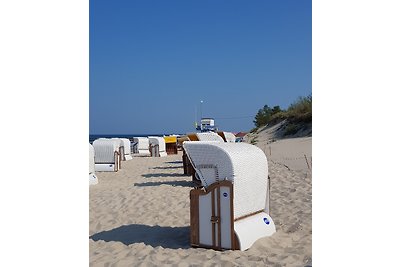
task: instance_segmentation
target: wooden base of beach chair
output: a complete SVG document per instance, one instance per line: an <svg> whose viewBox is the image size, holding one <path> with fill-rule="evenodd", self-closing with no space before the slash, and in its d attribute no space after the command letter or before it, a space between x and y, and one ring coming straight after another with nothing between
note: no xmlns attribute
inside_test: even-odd
<svg viewBox="0 0 400 267"><path fill-rule="evenodd" d="M115 151L114 154L114 162L106 163L95 163L95 171L104 172L117 172L120 168L121 170L121 158L119 152Z"/></svg>
<svg viewBox="0 0 400 267"><path fill-rule="evenodd" d="M221 181L210 185L207 189L200 188L190 190L190 240L193 247L211 248L217 250L245 250L251 247L251 245L261 237L269 236L276 232L276 228L272 219L264 210L262 210L234 219L233 198L234 200L233 189L233 184L229 181Z"/></svg>
<svg viewBox="0 0 400 267"><path fill-rule="evenodd" d="M151 152L148 150L144 150L144 149L142 150L138 150L137 153L133 154L134 156L141 157L149 157L151 156Z"/></svg>
<svg viewBox="0 0 400 267"><path fill-rule="evenodd" d="M190 238L192 246L197 247L212 248L218 250L233 249L237 249L234 235L233 224L233 186L231 182L227 181L222 181L210 185L206 190L202 189L192 189L190 192L190 230L191 234Z"/></svg>
<svg viewBox="0 0 400 267"><path fill-rule="evenodd" d="M184 149L183 151L182 159L183 165L183 170L185 175L192 175L194 174L194 170L186 153Z"/></svg>
<svg viewBox="0 0 400 267"><path fill-rule="evenodd" d="M132 155L129 154L125 154L124 156L125 160L124 158L125 161L132 160L133 159Z"/></svg>
<svg viewBox="0 0 400 267"><path fill-rule="evenodd" d="M96 163L95 166L95 171L98 172L116 172L117 167L116 165L118 164L110 163Z"/></svg>
<svg viewBox="0 0 400 267"><path fill-rule="evenodd" d="M177 145L176 143L166 143L166 153L169 155L174 154L178 154L178 150Z"/></svg>

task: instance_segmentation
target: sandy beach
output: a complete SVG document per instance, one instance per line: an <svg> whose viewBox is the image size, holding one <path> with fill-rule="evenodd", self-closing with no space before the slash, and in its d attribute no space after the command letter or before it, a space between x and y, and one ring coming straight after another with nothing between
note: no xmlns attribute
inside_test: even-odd
<svg viewBox="0 0 400 267"><path fill-rule="evenodd" d="M246 251L216 251L208 249L190 247L189 238L189 192L192 187L191 177L183 175L181 152L178 154L160 158L135 157L130 161L122 162L122 169L116 173L98 172L99 184L90 187L90 223L89 228L90 266L306 266L311 264L311 172L306 170L290 170L281 164L269 160L269 174L271 178L271 215L278 230L273 236L262 238Z"/></svg>

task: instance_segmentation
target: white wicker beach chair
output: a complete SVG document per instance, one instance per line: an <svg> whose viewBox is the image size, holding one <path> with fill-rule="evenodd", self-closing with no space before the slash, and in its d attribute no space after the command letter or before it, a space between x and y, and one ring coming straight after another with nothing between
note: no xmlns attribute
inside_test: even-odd
<svg viewBox="0 0 400 267"><path fill-rule="evenodd" d="M190 205L191 245L197 247L207 247L221 250L226 249L235 249L246 250L259 238L272 235L276 231L274 223L269 214L269 184L267 159L262 150L253 145L242 143L238 144L228 143L195 141L191 142L187 141L182 144L204 188L193 189L190 193Z"/></svg>
<svg viewBox="0 0 400 267"><path fill-rule="evenodd" d="M163 137L152 136L148 136L150 144L157 145L159 146L159 155L160 157L164 157L167 156L166 147L165 141Z"/></svg>
<svg viewBox="0 0 400 267"><path fill-rule="evenodd" d="M229 132L223 132L226 140L226 142L231 143L235 143L236 139L236 137L233 133Z"/></svg>
<svg viewBox="0 0 400 267"><path fill-rule="evenodd" d="M201 133L196 133L196 135L199 141L213 141L224 142L223 138L216 133L214 132L203 132Z"/></svg>
<svg viewBox="0 0 400 267"><path fill-rule="evenodd" d="M126 160L124 159L125 153L124 141L120 138L111 138L111 140L115 140L115 141L119 142L119 150L120 160L122 161Z"/></svg>
<svg viewBox="0 0 400 267"><path fill-rule="evenodd" d="M134 155L137 156L150 156L149 145L149 139L146 137L134 137L133 140L137 144L135 148Z"/></svg>
<svg viewBox="0 0 400 267"><path fill-rule="evenodd" d="M95 154L95 171L118 171L121 166L120 145L120 141L111 139L99 138L101 139L96 139L93 143L94 150Z"/></svg>
<svg viewBox="0 0 400 267"><path fill-rule="evenodd" d="M95 166L94 153L94 149L92 145L90 143L89 146L89 185L94 185L98 183L98 179L95 174Z"/></svg>
<svg viewBox="0 0 400 267"><path fill-rule="evenodd" d="M124 156L123 160L128 161L128 160L132 160L133 159L131 155L131 143L129 139L125 138L119 138L122 140L124 148Z"/></svg>

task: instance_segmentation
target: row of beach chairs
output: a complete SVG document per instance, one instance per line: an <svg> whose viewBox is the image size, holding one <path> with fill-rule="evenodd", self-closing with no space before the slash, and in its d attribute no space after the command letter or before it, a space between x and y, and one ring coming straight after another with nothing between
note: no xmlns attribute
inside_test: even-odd
<svg viewBox="0 0 400 267"><path fill-rule="evenodd" d="M276 232L275 224L270 215L270 183L267 159L263 151L254 145L234 142L235 138L225 132L219 133L210 132L189 134L185 137L176 138L174 142L183 149L183 165L185 174L190 173L194 182L193 188L190 192L190 242L193 247L201 247L219 250L247 250L260 238L270 236ZM121 164L121 160L128 160L132 158L130 154L150 157L152 144L159 147L159 156L166 156L165 139L161 137L135 137L132 147L125 139L96 139L89 148L90 154L90 179L95 179L94 171L117 171Z"/></svg>
<svg viewBox="0 0 400 267"><path fill-rule="evenodd" d="M89 142L89 184L94 185L98 183L98 180L95 174L96 171L118 171L121 167L121 161L132 160L131 151L131 143L129 139L125 138L114 138L110 139L106 138L99 138L94 141L92 146Z"/></svg>
<svg viewBox="0 0 400 267"><path fill-rule="evenodd" d="M173 136L171 137L165 137L151 136L147 137L133 137L133 144L128 138L100 138L93 141L93 145L89 144L89 184L93 185L99 182L94 172L116 172L121 169L122 161L132 160L133 156L156 157L163 157L167 156L167 147L170 151L168 152L177 154L177 138Z"/></svg>

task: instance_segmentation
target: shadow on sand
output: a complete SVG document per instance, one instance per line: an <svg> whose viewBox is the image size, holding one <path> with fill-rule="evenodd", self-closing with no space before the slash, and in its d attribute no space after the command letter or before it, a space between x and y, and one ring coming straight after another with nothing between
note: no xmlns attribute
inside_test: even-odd
<svg viewBox="0 0 400 267"><path fill-rule="evenodd" d="M149 178L165 177L169 177L184 176L188 176L181 173L150 173L148 174L143 174L142 177Z"/></svg>
<svg viewBox="0 0 400 267"><path fill-rule="evenodd" d="M194 187L194 183L191 181L165 181L161 182L151 182L139 183L135 183L134 186L142 187L147 186L153 186L168 185L175 186L190 187Z"/></svg>
<svg viewBox="0 0 400 267"><path fill-rule="evenodd" d="M165 170L170 169L179 169L184 167L182 166L167 166L165 167L155 167L152 169L167 169Z"/></svg>
<svg viewBox="0 0 400 267"><path fill-rule="evenodd" d="M173 164L183 164L183 161L168 161L170 162L166 162L164 163Z"/></svg>
<svg viewBox="0 0 400 267"><path fill-rule="evenodd" d="M189 226L181 227L155 226L151 226L138 224L134 224L130 225L126 225L107 231L99 232L89 237L94 241L103 240L107 242L114 241L121 242L126 245L143 242L146 245L150 245L153 247L161 246L164 248L178 249L179 248L190 248L190 233Z"/></svg>

